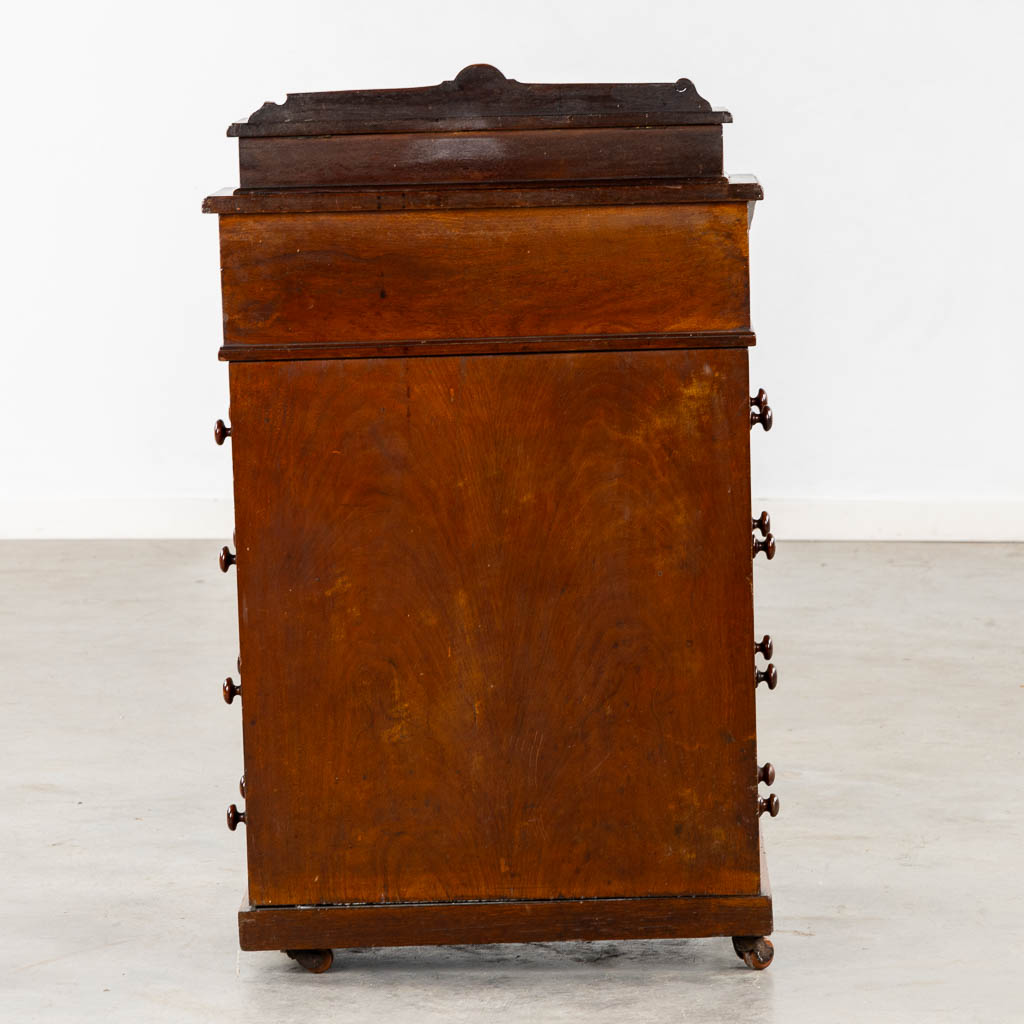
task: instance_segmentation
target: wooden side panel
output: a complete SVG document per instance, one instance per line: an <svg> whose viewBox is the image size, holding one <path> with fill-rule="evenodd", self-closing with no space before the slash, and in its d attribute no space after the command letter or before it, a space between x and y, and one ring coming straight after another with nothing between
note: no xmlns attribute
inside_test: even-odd
<svg viewBox="0 0 1024 1024"><path fill-rule="evenodd" d="M270 188L344 185L552 181L714 177L722 175L722 125L695 125L663 128L603 128L562 131L539 130L327 135L284 138L243 138L239 140L240 181L243 188Z"/></svg>
<svg viewBox="0 0 1024 1024"><path fill-rule="evenodd" d="M231 364L231 377L251 901L254 905L757 893L759 884L752 639L747 362L745 349Z"/></svg>
<svg viewBox="0 0 1024 1024"><path fill-rule="evenodd" d="M220 220L225 340L227 344L462 338L739 330L749 329L747 214L745 202L668 205L396 212L368 215L356 213L224 215Z"/></svg>

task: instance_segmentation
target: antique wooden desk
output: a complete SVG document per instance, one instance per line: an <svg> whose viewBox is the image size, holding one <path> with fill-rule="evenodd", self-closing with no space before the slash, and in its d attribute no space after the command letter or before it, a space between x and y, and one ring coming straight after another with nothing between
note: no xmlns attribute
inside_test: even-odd
<svg viewBox="0 0 1024 1024"><path fill-rule="evenodd" d="M224 334L220 357L230 362L230 426L217 422L216 441L232 440L237 553L223 549L221 568L237 567L241 683L225 682L225 700L241 697L245 811L230 807L228 825L247 824L248 892L238 919L242 949L283 949L312 971L329 967L332 947L728 935L750 967L770 963L772 912L760 841L760 815L778 813L778 799L758 793L775 771L756 757L755 686L775 687L771 639L754 642L752 556L775 553L766 513L751 519L749 431L772 426L764 394L749 398L748 226L759 184L722 175L722 110L711 108L688 80L656 85L524 85L477 64L436 88L292 95L228 129L239 140L241 188L209 196L203 209L220 215Z"/></svg>

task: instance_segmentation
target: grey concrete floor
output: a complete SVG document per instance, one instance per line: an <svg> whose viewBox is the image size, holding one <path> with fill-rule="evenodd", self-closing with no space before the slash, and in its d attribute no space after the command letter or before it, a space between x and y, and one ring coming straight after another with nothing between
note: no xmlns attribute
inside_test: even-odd
<svg viewBox="0 0 1024 1024"><path fill-rule="evenodd" d="M1024 545L785 544L771 565L758 561L757 627L774 635L781 686L758 696L760 752L777 765L782 814L765 828L776 916L776 962L764 973L744 969L726 939L339 951L332 973L310 976L279 953L238 953L235 915L244 885L244 835L226 831L222 814L236 795L241 756L238 708L223 705L219 684L233 667L236 650L234 579L215 571L216 542L6 542L0 546L0 1014L3 1021L570 1021L1023 1021L1024 1003L1018 975L1024 944L1024 827L1020 795L1024 771Z"/></svg>

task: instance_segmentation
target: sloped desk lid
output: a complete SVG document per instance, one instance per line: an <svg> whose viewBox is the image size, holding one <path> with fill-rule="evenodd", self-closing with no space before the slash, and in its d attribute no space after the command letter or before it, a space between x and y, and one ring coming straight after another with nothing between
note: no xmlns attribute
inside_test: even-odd
<svg viewBox="0 0 1024 1024"><path fill-rule="evenodd" d="M733 120L728 110L711 107L686 77L670 83L578 84L529 84L506 78L495 66L476 63L462 70L453 80L429 87L385 90L361 90L289 94L283 104L268 102L244 120L230 125L227 135L242 138L253 138L410 132L438 132L572 128L718 125Z"/></svg>

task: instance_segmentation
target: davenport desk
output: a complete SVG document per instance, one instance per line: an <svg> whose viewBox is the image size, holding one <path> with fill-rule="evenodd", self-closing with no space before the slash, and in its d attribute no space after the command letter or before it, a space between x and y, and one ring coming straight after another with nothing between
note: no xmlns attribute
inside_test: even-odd
<svg viewBox="0 0 1024 1024"><path fill-rule="evenodd" d="M687 79L665 84L529 85L510 80L488 65L473 65L435 88L295 94L229 127L239 140L240 188L209 196L203 209L219 214L224 334L220 357L229 362L230 425L218 421L215 440L232 444L237 549L223 548L220 568L237 570L241 674L224 685L225 700L242 704L244 810L230 806L228 825L247 824L248 891L238 918L242 949L283 949L312 971L327 969L333 947L732 935L737 954L756 969L771 962L772 909L760 838L761 815L778 813L777 797L758 793L775 771L756 756L755 688L776 686L771 639L754 640L753 557L775 553L767 513L751 519L749 469L751 428L772 426L764 392L749 398L748 228L759 184L722 175L722 110L711 108Z"/></svg>

